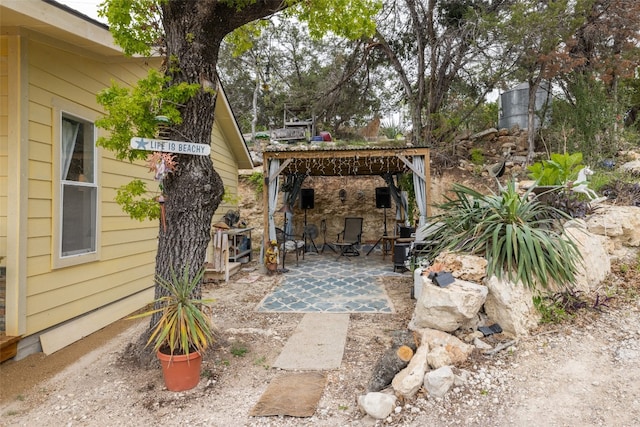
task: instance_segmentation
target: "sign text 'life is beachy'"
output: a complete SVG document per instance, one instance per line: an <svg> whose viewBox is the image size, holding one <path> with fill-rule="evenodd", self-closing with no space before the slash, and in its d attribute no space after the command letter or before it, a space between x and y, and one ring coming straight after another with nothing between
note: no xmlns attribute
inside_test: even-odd
<svg viewBox="0 0 640 427"><path fill-rule="evenodd" d="M193 143L181 141L162 140L136 137L130 139L130 147L134 149L150 151L166 152L195 155L210 155L210 146L206 144Z"/></svg>

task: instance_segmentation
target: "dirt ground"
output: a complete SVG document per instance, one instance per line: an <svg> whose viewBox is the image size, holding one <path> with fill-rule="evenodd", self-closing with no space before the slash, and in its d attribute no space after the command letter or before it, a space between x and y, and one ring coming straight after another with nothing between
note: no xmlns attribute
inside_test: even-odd
<svg viewBox="0 0 640 427"><path fill-rule="evenodd" d="M128 343L134 341L146 325L144 321L122 320L50 356L34 355L17 362L10 361L0 365L0 424L4 426L149 425L264 426L367 426L380 425L407 426L430 425L503 426L512 425L581 426L588 425L631 426L640 424L640 303L638 297L640 269L637 265L616 268L617 274L605 283L607 293L615 296L602 310L584 309L570 321L545 326L494 356L475 355L456 372L467 380L441 399L432 398L422 391L411 401L399 402L389 419L376 421L362 414L356 404L357 396L364 393L376 360L390 343L390 331L406 328L415 303L410 297L411 278L407 275L386 280L383 284L395 308L394 314L352 314L341 369L328 373L328 381L314 416L310 418L272 417L249 417L249 413L271 380L282 372L271 367L303 314L259 313L254 310L259 301L277 285L278 277L260 276L252 263L248 265L228 283L209 283L205 292L216 299L214 319L222 338L205 357L202 381L194 390L178 393L165 391L159 369L144 370L131 364L123 354ZM504 339L496 335L494 345Z"/></svg>

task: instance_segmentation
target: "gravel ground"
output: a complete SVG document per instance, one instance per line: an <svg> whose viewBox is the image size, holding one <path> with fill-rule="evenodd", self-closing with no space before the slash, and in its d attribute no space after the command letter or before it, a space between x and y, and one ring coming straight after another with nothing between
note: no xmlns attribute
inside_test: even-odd
<svg viewBox="0 0 640 427"><path fill-rule="evenodd" d="M636 266L611 279L608 287L616 296L603 311L583 310L572 320L542 327L494 356L473 355L466 365L455 370L468 380L441 399L430 398L422 389L411 401L398 402L394 412L386 420L373 420L359 411L355 400L365 389L376 361L390 342L389 332L406 328L414 303L409 296L411 277L387 278L384 285L397 311L393 314L352 315L341 369L328 373L328 381L314 416L309 418L272 417L248 417L249 413L271 380L281 372L270 367L303 314L257 313L254 308L264 295L276 285L277 277L262 276L252 284L242 280L253 272L242 272L230 282L208 284L206 292L215 298L215 321L222 333L217 345L205 356L202 382L194 389L180 394L164 390L160 369L143 369L132 365L123 354L128 344L138 337L147 323L130 321L113 329L113 336L105 336L89 351L81 344L64 352L72 363L55 374L45 369L48 359L29 358L3 364L0 370L3 393L0 402L1 425L100 426L174 425L213 426L446 426L453 425L476 426L584 426L588 425L625 426L640 425L640 305L637 298L640 268ZM34 384L31 388L19 387L30 381ZM506 339L496 335L494 344Z"/></svg>

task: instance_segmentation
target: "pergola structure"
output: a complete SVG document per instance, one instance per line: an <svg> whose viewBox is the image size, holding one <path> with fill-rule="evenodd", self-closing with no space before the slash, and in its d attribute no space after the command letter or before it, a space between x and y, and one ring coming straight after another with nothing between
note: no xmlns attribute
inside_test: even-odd
<svg viewBox="0 0 640 427"><path fill-rule="evenodd" d="M412 172L417 205L420 213L419 225L423 225L429 213L427 202L430 198L429 190L430 186L429 147L380 147L352 148L296 146L276 147L267 147L263 153L264 183L264 223L268 225L269 240L265 239L265 243L276 238L274 215L278 204L278 194L280 190L281 176L289 183L285 198L291 206L294 201L304 179L308 176L343 176L376 175L382 176L391 188L396 205L406 203L393 188L393 176L404 173Z"/></svg>

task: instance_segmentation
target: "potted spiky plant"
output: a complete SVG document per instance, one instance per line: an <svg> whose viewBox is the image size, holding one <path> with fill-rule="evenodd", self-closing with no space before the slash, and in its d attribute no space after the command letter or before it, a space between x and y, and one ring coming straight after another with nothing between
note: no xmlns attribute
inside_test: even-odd
<svg viewBox="0 0 640 427"><path fill-rule="evenodd" d="M147 345L152 344L161 363L166 387L172 391L181 391L193 388L199 383L202 354L210 344L214 342L214 328L210 318L209 305L213 300L193 297L195 292L204 275L205 269L201 267L192 278L187 265L180 276L172 270L170 280L157 276L156 280L159 286L165 291L165 295L159 297L153 303L153 309L131 317L138 318L161 312L161 316L152 329Z"/></svg>

